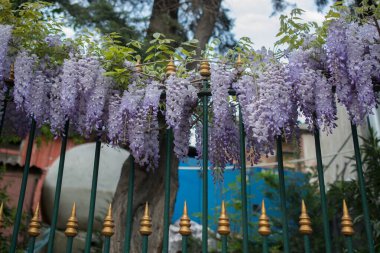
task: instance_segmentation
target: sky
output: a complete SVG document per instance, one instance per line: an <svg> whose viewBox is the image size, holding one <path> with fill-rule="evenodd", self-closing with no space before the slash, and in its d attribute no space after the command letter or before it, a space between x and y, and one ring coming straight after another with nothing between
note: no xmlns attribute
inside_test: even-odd
<svg viewBox="0 0 380 253"><path fill-rule="evenodd" d="M230 16L235 20L233 30L232 30L237 40L242 37L249 37L254 43L254 48L260 48L264 46L268 48L273 48L273 44L277 40L275 36L279 32L280 23L279 18L280 14L270 17L273 11L272 3L271 0L225 0L224 4L230 11ZM305 10L303 18L308 21L315 21L321 24L324 18L324 13L318 12L314 0L290 0L289 2L296 4L298 8ZM284 14L290 13L290 9L284 12ZM325 7L324 12L328 11L328 7Z"/></svg>

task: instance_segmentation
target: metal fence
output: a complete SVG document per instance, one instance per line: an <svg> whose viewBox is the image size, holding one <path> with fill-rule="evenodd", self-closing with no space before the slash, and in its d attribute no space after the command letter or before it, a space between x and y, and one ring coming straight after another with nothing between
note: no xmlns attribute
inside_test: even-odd
<svg viewBox="0 0 380 253"><path fill-rule="evenodd" d="M202 177L202 252L208 252L208 179L207 175L208 165L208 106L211 93L209 85L210 67L208 61L201 62L200 73L202 77L202 88L198 95L202 103L203 113L202 124L203 128ZM248 252L249 239L248 228L247 199L246 168L245 133L239 106L240 158L241 190L242 212L242 244L244 253ZM13 233L9 252L15 253L22 216L22 211L31 159L33 143L36 130L36 121L31 118L31 123L24 170L16 214L13 226ZM317 166L324 234L325 248L325 253L332 253L332 242L329 225L328 212L325 189L323 165L319 135L319 131L316 127L314 132ZM369 252L375 253L367 201L356 125L351 124L352 135L355 152L357 174L363 211L363 216ZM280 203L282 219L283 249L285 253L290 253L287 209L282 147L282 136L277 136L277 152L279 183ZM67 121L62 139L60 158L53 210L53 214L50 229L48 248L49 253L53 252L59 206L69 124ZM166 135L166 143L167 153L165 171L164 235L163 252L167 253L169 248L169 233L170 181L171 156L173 136L172 129L168 129ZM88 221L87 234L85 246L85 253L90 253L93 227L99 165L101 142L99 137L96 143ZM341 234L346 238L346 247L348 252L353 252L352 237L354 233L352 220L349 215L346 203L343 199L343 213L341 225ZM305 252L310 252L310 235L312 231L311 222L306 210L306 204L302 202L299 224L299 230L304 239ZM148 239L152 231L152 220L149 215L148 203L146 203L144 214L141 219L139 232L142 236L142 248L144 253L148 251ZM262 211L259 221L258 231L262 238L262 246L263 252L268 252L268 243L267 238L271 231L265 205L263 200L262 205ZM124 245L124 253L129 253L132 228L132 214L133 190L129 190L127 200L126 227ZM228 215L223 201L218 226L218 232L222 239L222 252L227 252L227 238L230 232ZM78 222L74 203L71 215L68 219L66 231L67 243L66 252L71 253L74 238L77 234ZM111 205L104 220L102 234L104 238L104 247L103 252L110 252L110 240L114 232L114 226ZM28 229L29 239L28 252L33 252L36 237L40 234L41 222L39 218L39 207L37 207ZM182 252L187 252L187 240L191 233L190 220L188 216L186 203L184 203L183 215L181 219L179 232L182 236ZM130 167L128 189L134 189L134 161L132 156ZM0 125L0 132L3 125L7 97L4 102L2 119ZM5 81L9 87L13 86L13 76ZM174 63L170 62L167 71L173 71ZM2 219L2 206L1 211L0 222ZM230 95L235 95L232 89Z"/></svg>

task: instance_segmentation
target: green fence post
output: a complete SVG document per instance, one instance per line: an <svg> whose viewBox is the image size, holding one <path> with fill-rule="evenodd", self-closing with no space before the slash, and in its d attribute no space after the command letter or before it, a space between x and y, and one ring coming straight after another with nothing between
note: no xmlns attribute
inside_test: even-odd
<svg viewBox="0 0 380 253"><path fill-rule="evenodd" d="M19 195L17 208L15 221L13 229L12 240L11 242L10 253L15 253L16 251L18 235L19 232L22 215L23 204L25 196L26 189L29 172L33 145L35 134L36 126L36 122L33 118L32 120L31 127L29 134L28 144L27 149L24 169L20 191L20 195Z"/></svg>
<svg viewBox="0 0 380 253"><path fill-rule="evenodd" d="M187 253L187 240L188 236L182 236L182 253Z"/></svg>
<svg viewBox="0 0 380 253"><path fill-rule="evenodd" d="M134 182L134 178L135 168L134 159L131 153L130 156L130 168L129 172L128 191L127 209L126 220L126 229L125 236L124 253L129 253L130 251L130 243L132 230L133 216L132 218L133 206L133 202Z"/></svg>
<svg viewBox="0 0 380 253"><path fill-rule="evenodd" d="M248 227L247 201L246 170L246 152L245 133L241 106L239 103L239 129L240 151L241 183L241 187L242 209L242 217L243 239L243 253L248 253L248 240L249 236ZM238 55L235 67L237 71L239 78L243 69L242 66L241 55L239 53ZM231 95L236 95L236 91L231 87L229 93Z"/></svg>
<svg viewBox="0 0 380 253"><path fill-rule="evenodd" d="M191 229L191 224L190 220L188 216L186 200L184 203L183 214L180 220L180 224L179 222L180 227L179 232L182 236L182 253L187 253L187 240L188 236L192 234L190 227Z"/></svg>
<svg viewBox="0 0 380 253"><path fill-rule="evenodd" d="M61 190L63 174L65 158L67 142L69 126L69 121L66 121L63 135L62 136L62 140L60 154L60 158L57 178L55 195L53 209L53 213L49 236L48 251L49 253L53 253L54 246L55 232L56 228L59 209Z"/></svg>
<svg viewBox="0 0 380 253"><path fill-rule="evenodd" d="M343 213L341 221L341 232L344 236L345 237L346 245L348 253L353 253L352 237L354 233L353 225L351 216L349 214L346 202L347 201L343 200Z"/></svg>
<svg viewBox="0 0 380 253"><path fill-rule="evenodd" d="M104 219L103 225L102 234L104 237L104 248L103 252L105 253L109 253L110 249L110 240L114 233L114 221L112 217L112 207L110 203L108 210L108 212L105 218Z"/></svg>
<svg viewBox="0 0 380 253"><path fill-rule="evenodd" d="M166 167L165 174L165 191L164 214L164 229L163 248L162 252L164 253L168 253L169 245L169 228L170 222L169 218L170 210L170 183L171 159L172 149L173 137L173 133L172 129L167 129L166 132L166 160L165 169ZM169 76L176 73L176 68L173 62L173 59L171 58L166 68L166 75Z"/></svg>
<svg viewBox="0 0 380 253"><path fill-rule="evenodd" d="M9 97L9 93L12 86L14 86L14 66L12 63L10 72L10 76L9 78L5 78L4 81L7 87L4 97L4 100L0 102L3 103L1 120L0 123L0 135L1 137L3 127L4 125L5 115Z"/></svg>
<svg viewBox="0 0 380 253"><path fill-rule="evenodd" d="M66 249L66 253L72 253L73 241L74 237L67 237Z"/></svg>
<svg viewBox="0 0 380 253"><path fill-rule="evenodd" d="M0 102L3 103L2 110L2 112L0 124L0 136L1 136L4 123L6 110L8 101L7 102L9 94L9 89L8 87L5 93L4 100Z"/></svg>
<svg viewBox="0 0 380 253"><path fill-rule="evenodd" d="M40 234L41 230L41 222L39 218L39 203L36 208L35 212L30 222L28 231L29 239L28 248L27 252L29 253L33 253L34 251L36 236L37 238Z"/></svg>
<svg viewBox="0 0 380 253"><path fill-rule="evenodd" d="M299 222L300 228L299 226L299 231L304 237L304 241L305 253L311 253L310 240L309 236L312 234L313 231L311 225L312 224L309 216L307 213L306 206L304 202L304 200L302 200L301 214L299 218Z"/></svg>
<svg viewBox="0 0 380 253"><path fill-rule="evenodd" d="M173 137L173 133L172 129L167 129L166 134L166 161L165 168L166 166L165 175L165 193L164 214L164 229L163 248L163 252L166 253L168 252L169 244L169 225L170 203L170 181L171 161L172 141Z"/></svg>
<svg viewBox="0 0 380 253"><path fill-rule="evenodd" d="M279 180L280 196L280 200L282 215L283 237L284 247L284 251L285 253L289 253L290 252L289 245L288 222L288 217L286 203L285 184L285 180L283 164L282 142L282 136L280 135L278 136L277 137L277 150L278 168Z"/></svg>
<svg viewBox="0 0 380 253"><path fill-rule="evenodd" d="M90 253L92 238L93 224L94 220L95 204L96 200L97 184L98 178L99 162L100 158L101 142L100 137L99 135L96 144L93 174L90 201L89 213L88 218L88 222L86 240L85 249L85 253Z"/></svg>
<svg viewBox="0 0 380 253"><path fill-rule="evenodd" d="M221 212L218 223L218 228L217 230L220 235L221 235L222 243L222 253L227 253L228 247L227 242L227 238L230 233L230 226L229 219L227 215L224 201L222 201L221 210Z"/></svg>
<svg viewBox="0 0 380 253"><path fill-rule="evenodd" d="M76 217L76 205L74 202L72 209L71 215L68 220L66 227L65 234L67 238L66 253L70 253L72 252L73 240L76 235L77 237L78 231L78 221Z"/></svg>
<svg viewBox="0 0 380 253"><path fill-rule="evenodd" d="M152 230L152 222L151 218L149 214L149 210L148 203L146 203L144 211L144 215L142 217L140 221L140 227L139 231L142 237L142 253L147 253L148 251L148 238L150 234L151 236Z"/></svg>
<svg viewBox="0 0 380 253"><path fill-rule="evenodd" d="M320 191L321 205L322 213L323 225L325 248L326 253L330 253L332 252L331 243L331 239L328 214L327 203L325 190L324 175L321 150L320 143L319 129L315 126L314 130L314 134L316 153L317 167L318 175L319 187Z"/></svg>
<svg viewBox="0 0 380 253"><path fill-rule="evenodd" d="M202 99L203 113L202 127L203 125L202 138L202 161L203 159L202 168L202 229L202 252L208 252L208 98L211 94L207 78L210 76L210 64L206 61L202 61L200 68L200 73L203 78L203 87L199 95Z"/></svg>
<svg viewBox="0 0 380 253"><path fill-rule="evenodd" d="M370 217L368 208L368 204L366 194L366 189L365 182L363 174L362 163L360 149L358 136L357 132L357 128L355 124L351 123L352 134L355 153L356 165L357 170L359 187L360 191L362 205L363 211L363 216L365 224L365 228L368 242L369 250L370 253L375 253L374 244L371 225Z"/></svg>
<svg viewBox="0 0 380 253"><path fill-rule="evenodd" d="M243 253L248 253L248 224L247 203L247 196L246 175L246 157L245 140L245 136L243 120L241 108L240 104L239 107L239 122L240 144L240 149L241 181L241 187L242 209L242 217L243 239Z"/></svg>
<svg viewBox="0 0 380 253"><path fill-rule="evenodd" d="M263 240L262 243L263 249L263 253L268 253L268 244L267 237L270 235L271 231L269 221L269 219L266 213L265 203L263 199L262 201L261 208L261 214L259 218L259 226L258 231L260 235L261 235Z"/></svg>

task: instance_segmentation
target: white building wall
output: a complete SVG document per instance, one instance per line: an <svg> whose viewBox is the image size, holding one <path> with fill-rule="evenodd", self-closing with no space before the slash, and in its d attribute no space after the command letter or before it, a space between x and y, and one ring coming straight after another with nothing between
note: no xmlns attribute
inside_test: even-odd
<svg viewBox="0 0 380 253"><path fill-rule="evenodd" d="M345 108L338 104L338 118L337 123L338 127L334 130L332 134L327 134L321 131L321 146L323 159L323 163L325 167L325 179L326 185L330 184L339 179L348 180L356 178L355 166L354 160L350 160L349 158L354 156L354 151L350 121ZM363 137L367 132L367 124L358 127L358 135Z"/></svg>

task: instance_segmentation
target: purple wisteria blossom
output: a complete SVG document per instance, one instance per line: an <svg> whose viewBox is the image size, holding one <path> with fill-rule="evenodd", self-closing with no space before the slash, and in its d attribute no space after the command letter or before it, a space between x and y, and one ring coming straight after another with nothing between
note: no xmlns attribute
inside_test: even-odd
<svg viewBox="0 0 380 253"><path fill-rule="evenodd" d="M137 80L129 85L129 90L125 90L122 97L115 95L110 99L109 106L109 116L107 124L107 132L108 138L112 144L127 145L136 162L141 166L145 166L149 170L157 168L159 160L159 128L157 114L158 116L160 97L162 92L159 88L159 83L155 81L147 80L143 84L143 80Z"/></svg>
<svg viewBox="0 0 380 253"><path fill-rule="evenodd" d="M234 84L233 82L233 87L237 94L240 107L240 111L242 114L243 122L245 127L246 137L246 141L247 159L253 164L258 162L260 158L260 148L258 148L258 144L253 136L252 128L250 127L248 119L250 112L254 109L253 106L257 98L257 90L258 88L255 80L252 76L248 75L242 75Z"/></svg>
<svg viewBox="0 0 380 253"><path fill-rule="evenodd" d="M252 129L253 138L255 138L258 144L256 153L259 151L265 154L273 153L276 136L281 135L283 130L286 136L291 134L296 126L297 112L293 97L291 84L288 80L288 74L285 67L281 64L276 62L271 62L267 64L266 68L259 77L257 82L259 93L258 99L251 105L250 114L248 117L248 127Z"/></svg>
<svg viewBox="0 0 380 253"><path fill-rule="evenodd" d="M56 114L50 118L52 119L51 125L54 131L58 130L61 131L66 120L69 120L77 132L85 136L89 136L93 130L100 131L104 128L104 118L103 116L108 93L112 85L111 79L104 76L104 71L100 63L96 58L92 57L78 58L73 55L70 59L66 59L63 65L62 74L60 77L60 83L56 90L59 95L57 96L58 100L53 102L60 105L52 105Z"/></svg>
<svg viewBox="0 0 380 253"><path fill-rule="evenodd" d="M309 129L314 129L315 126L330 133L334 127L336 127L335 121L336 119L336 109L335 100L332 88L325 75L326 71L323 64L325 57L324 50L314 48L306 49L300 48L290 53L288 66L289 72L289 79L293 86L296 100L300 110L304 116L309 127Z"/></svg>
<svg viewBox="0 0 380 253"><path fill-rule="evenodd" d="M0 23L0 84L3 81L6 67L5 66L6 59L8 51L8 44L11 38L12 32L12 26L8 25L1 25Z"/></svg>
<svg viewBox="0 0 380 253"><path fill-rule="evenodd" d="M236 118L236 108L237 104L231 101L228 92L232 84L236 77L235 73L226 69L226 66L220 65L213 65L211 71L211 76L210 80L211 84L212 100L212 111L213 119L210 128L209 157L212 168L217 168L224 169L226 165L239 161L239 133Z"/></svg>
<svg viewBox="0 0 380 253"><path fill-rule="evenodd" d="M166 87L166 110L165 117L167 125L172 128L174 137L174 151L178 158L182 159L187 156L189 144L191 125L192 124L191 119L192 112L196 105L197 101L197 90L192 86L190 82L190 78L183 79L175 76L176 75L172 75L168 77L165 83Z"/></svg>
<svg viewBox="0 0 380 253"><path fill-rule="evenodd" d="M333 21L330 25L326 42L327 61L331 77L329 81L336 86L336 91L338 99L346 108L353 123L358 124L362 123L366 116L370 113L377 103L375 94L373 90L372 75L378 75L378 70L379 63L375 52L369 50L376 48L373 44L376 33L375 28L368 25L360 25L356 23L348 23L343 18Z"/></svg>

